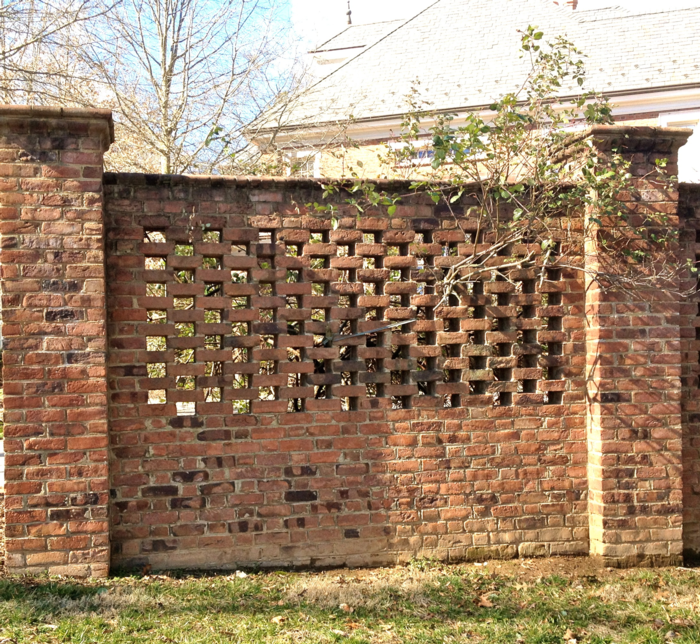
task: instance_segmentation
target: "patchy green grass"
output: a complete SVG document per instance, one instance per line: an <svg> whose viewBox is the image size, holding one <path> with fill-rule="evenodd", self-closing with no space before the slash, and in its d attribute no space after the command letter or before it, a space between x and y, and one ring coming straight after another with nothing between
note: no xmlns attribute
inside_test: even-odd
<svg viewBox="0 0 700 644"><path fill-rule="evenodd" d="M0 577L0 642L6 644L35 642L106 643L159 642L170 643L309 643L386 644L473 642L513 644L700 643L700 570L612 571L573 563L571 570L544 562L515 562L501 564L448 566L421 563L403 568L317 573L268 572L251 574L120 577L103 582L78 582L67 579Z"/></svg>

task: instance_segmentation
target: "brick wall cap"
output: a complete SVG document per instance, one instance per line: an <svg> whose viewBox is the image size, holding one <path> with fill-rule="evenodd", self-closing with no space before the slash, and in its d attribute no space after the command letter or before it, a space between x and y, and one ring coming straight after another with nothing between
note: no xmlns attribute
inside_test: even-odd
<svg viewBox="0 0 700 644"><path fill-rule="evenodd" d="M582 132L584 136L609 137L618 137L622 135L627 135L634 138L678 138L687 139L694 133L692 128L642 126L608 125L593 125Z"/></svg>
<svg viewBox="0 0 700 644"><path fill-rule="evenodd" d="M112 111L108 109L88 108L68 108L45 106L11 105L0 105L0 119L15 118L43 118L66 119L93 120L101 120L106 121L109 131L109 145L115 141L113 116Z"/></svg>
<svg viewBox="0 0 700 644"><path fill-rule="evenodd" d="M321 189L330 183L334 183L350 187L354 184L353 180L346 178L326 178L282 177L259 175L201 175L183 174L179 175L109 172L105 172L103 182L107 185L128 185L165 186L184 185L205 186L209 184L219 184L223 183L245 187L272 187L287 188L292 187ZM394 188L408 190L413 181L398 179L377 179L372 178L371 182L379 188L383 189Z"/></svg>

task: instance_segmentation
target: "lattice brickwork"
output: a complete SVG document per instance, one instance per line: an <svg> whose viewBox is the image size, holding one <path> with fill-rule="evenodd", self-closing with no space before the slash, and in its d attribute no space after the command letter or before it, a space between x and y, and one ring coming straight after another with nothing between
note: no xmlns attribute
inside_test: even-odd
<svg viewBox="0 0 700 644"><path fill-rule="evenodd" d="M490 248L488 234L477 240L474 222L439 215L419 197L407 200L394 217L342 215L335 230L328 219L299 214L299 205L319 200L321 188L312 181L256 186L233 180L179 179L175 186L122 176L107 178L110 356L115 561L133 563L143 556L190 562L197 548L234 549L239 560L255 560L254 546L268 548L268 560L306 560L308 548L289 555L294 543L313 542L331 561L367 561L368 552L381 552L384 562L408 546L402 541L411 536L432 549L447 532L463 535L449 548L502 548L498 530L512 531L527 552L577 552L586 551L583 392L583 283L568 273L519 270L498 281L489 271L441 305L435 276L477 248ZM494 266L539 249L519 243L492 259Z"/></svg>
<svg viewBox="0 0 700 644"><path fill-rule="evenodd" d="M465 220L457 230L451 217L442 222L417 220L415 230L392 230L390 219L358 219L354 228L331 230L329 221L308 216L301 227L290 228L278 217L249 217L249 227L229 227L224 220L199 216L187 226L144 226L142 242L134 245L129 280L141 290L118 308L135 323L144 368L136 386L139 402L156 406L143 413L169 415L270 413L377 408L446 407L561 403L570 380L573 345L562 321L581 293L577 283L559 270L548 270L544 281L536 269L510 271L508 281L494 272L464 286L443 305L434 285L438 273L489 242L472 239L478 223ZM538 246L522 244L504 250L501 262L530 253Z"/></svg>

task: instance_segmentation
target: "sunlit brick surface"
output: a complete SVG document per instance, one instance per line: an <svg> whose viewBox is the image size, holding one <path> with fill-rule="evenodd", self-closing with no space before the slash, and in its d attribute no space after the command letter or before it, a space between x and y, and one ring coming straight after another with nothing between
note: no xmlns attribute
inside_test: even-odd
<svg viewBox="0 0 700 644"><path fill-rule="evenodd" d="M339 198L340 217L306 215L305 204L321 201L320 185L303 181L259 182L197 178L107 177L111 417L112 421L115 561L133 562L152 553L168 552L168 561L184 563L211 548L227 550L227 561L252 563L264 547L268 561L308 563L312 557L329 563L396 559L408 550L440 550L460 558L471 548L511 548L535 542L542 551L584 552L587 548L583 387L583 285L573 272L512 270L507 282L487 273L444 303L435 288L436 272L489 245L490 237L471 219L438 212L426 197L408 198L395 215L355 216ZM523 242L489 261L493 267L540 248Z"/></svg>

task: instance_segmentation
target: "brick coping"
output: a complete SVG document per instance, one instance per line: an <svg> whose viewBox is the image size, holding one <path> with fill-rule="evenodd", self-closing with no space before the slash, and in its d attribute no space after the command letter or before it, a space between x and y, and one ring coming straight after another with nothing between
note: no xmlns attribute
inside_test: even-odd
<svg viewBox="0 0 700 644"><path fill-rule="evenodd" d="M48 118L90 120L103 120L107 122L110 137L109 141L111 145L115 140L113 114L111 110L98 108L70 108L23 105L0 105L0 119L4 119L16 117L23 118Z"/></svg>

